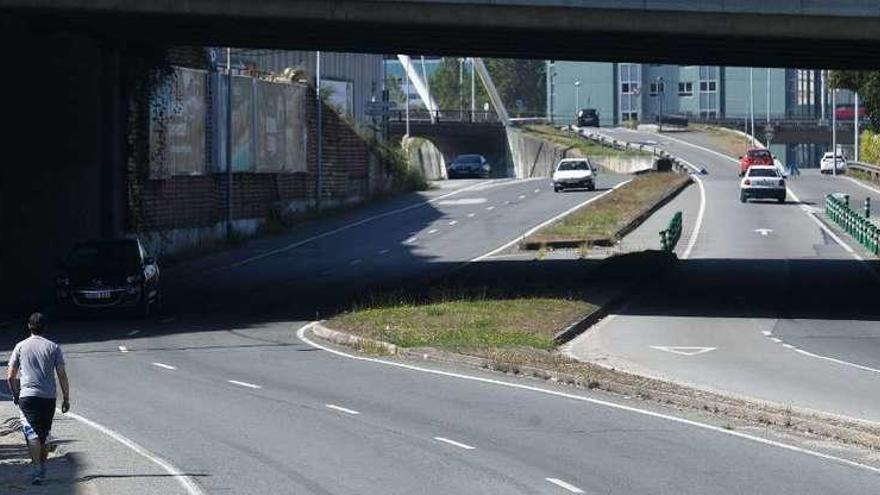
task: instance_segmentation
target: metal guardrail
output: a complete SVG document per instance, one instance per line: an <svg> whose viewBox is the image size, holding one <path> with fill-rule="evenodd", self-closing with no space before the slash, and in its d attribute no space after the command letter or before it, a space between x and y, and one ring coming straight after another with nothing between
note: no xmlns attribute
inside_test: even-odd
<svg viewBox="0 0 880 495"><path fill-rule="evenodd" d="M634 150L649 152L657 159L665 159L672 162L672 169L678 173L689 173L692 171L676 157L655 145L651 145L640 143L633 143L609 138L602 134L588 130L588 129L572 127L571 129L583 137L602 145L623 151Z"/></svg>
<svg viewBox="0 0 880 495"><path fill-rule="evenodd" d="M825 200L825 212L828 218L838 225L854 239L872 253L876 255L880 254L880 229L870 221L870 198L866 198L864 215L858 213L850 208L850 199L848 195L840 195L828 194Z"/></svg>
<svg viewBox="0 0 880 495"><path fill-rule="evenodd" d="M661 250L668 252L673 252L681 237L682 229L682 214L679 210L673 216L667 228L659 232L661 240Z"/></svg>
<svg viewBox="0 0 880 495"><path fill-rule="evenodd" d="M847 164L847 168L852 170L856 170L869 176L870 180L877 182L880 182L880 166L875 165L862 162L848 161Z"/></svg>

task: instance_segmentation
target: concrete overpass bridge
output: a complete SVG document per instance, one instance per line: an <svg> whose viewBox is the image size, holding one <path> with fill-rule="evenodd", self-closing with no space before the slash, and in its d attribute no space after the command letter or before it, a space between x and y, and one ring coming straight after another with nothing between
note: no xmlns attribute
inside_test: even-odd
<svg viewBox="0 0 880 495"><path fill-rule="evenodd" d="M0 0L0 10L29 18L42 29L86 29L106 37L154 42L334 50L386 53L417 53L622 61L718 65L753 65L758 59L762 66L874 68L880 55L880 3L861 0L775 0L771 2L715 0L622 0L611 2L596 0L253 0L167 2L163 0Z"/></svg>

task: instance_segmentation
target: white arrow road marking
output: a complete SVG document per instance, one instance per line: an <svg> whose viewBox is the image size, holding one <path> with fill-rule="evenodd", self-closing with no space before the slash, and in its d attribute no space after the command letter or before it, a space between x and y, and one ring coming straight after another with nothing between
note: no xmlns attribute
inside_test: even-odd
<svg viewBox="0 0 880 495"><path fill-rule="evenodd" d="M585 493L584 491L577 487L571 484L561 480L554 478L549 478L548 476L545 480L566 490L572 493L581 494Z"/></svg>
<svg viewBox="0 0 880 495"><path fill-rule="evenodd" d="M455 446L467 450L473 450L476 448L469 445L454 441L444 437L434 437L435 440Z"/></svg>
<svg viewBox="0 0 880 495"><path fill-rule="evenodd" d="M662 351L688 356L692 356L712 351L718 348L714 347L684 346L650 346L651 348Z"/></svg>
<svg viewBox="0 0 880 495"><path fill-rule="evenodd" d="M332 404L326 404L325 407L334 410L348 414L352 415L356 415L361 414L357 411Z"/></svg>
<svg viewBox="0 0 880 495"><path fill-rule="evenodd" d="M758 233L762 236L767 236L774 231L772 230L774 229L760 228L759 229L755 229L754 232Z"/></svg>
<svg viewBox="0 0 880 495"><path fill-rule="evenodd" d="M450 200L445 200L437 202L438 205L445 206L458 206L480 204L487 202L487 198L464 198L460 199Z"/></svg>

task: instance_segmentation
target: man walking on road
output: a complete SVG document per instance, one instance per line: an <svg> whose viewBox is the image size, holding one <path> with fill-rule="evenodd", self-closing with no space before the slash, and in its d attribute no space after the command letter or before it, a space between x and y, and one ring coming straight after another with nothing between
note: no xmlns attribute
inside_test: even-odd
<svg viewBox="0 0 880 495"><path fill-rule="evenodd" d="M56 386L54 373L57 374L63 395L62 412L66 413L70 408L69 399L69 385L61 349L57 344L43 337L47 324L45 316L40 313L33 313L28 319L28 327L31 333L30 337L16 344L8 362L7 380L15 404L19 406L22 413L22 428L33 463L32 484L41 484L45 476L48 453L47 438L51 429L56 407Z"/></svg>

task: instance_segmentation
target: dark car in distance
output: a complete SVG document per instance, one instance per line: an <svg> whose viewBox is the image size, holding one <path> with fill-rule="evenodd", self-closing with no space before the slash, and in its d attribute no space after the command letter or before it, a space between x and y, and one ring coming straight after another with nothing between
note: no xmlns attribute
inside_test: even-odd
<svg viewBox="0 0 880 495"><path fill-rule="evenodd" d="M599 115L596 109L588 108L578 110L577 115L577 127L600 127L600 122Z"/></svg>
<svg viewBox="0 0 880 495"><path fill-rule="evenodd" d="M129 309L144 317L159 309L161 298L159 282L159 268L155 258L148 255L138 239L114 239L110 240L93 240L77 243L59 264L59 272L56 278L56 299L62 311L117 309Z"/></svg>
<svg viewBox="0 0 880 495"><path fill-rule="evenodd" d="M486 178L490 177L491 167L484 155L474 154L464 154L457 156L447 169L447 175L449 179L464 177L481 177Z"/></svg>

